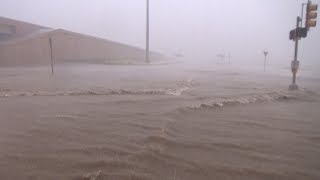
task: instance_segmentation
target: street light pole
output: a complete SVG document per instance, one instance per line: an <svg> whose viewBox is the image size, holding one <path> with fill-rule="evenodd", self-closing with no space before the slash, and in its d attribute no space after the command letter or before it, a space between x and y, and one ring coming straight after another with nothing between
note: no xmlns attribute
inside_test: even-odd
<svg viewBox="0 0 320 180"><path fill-rule="evenodd" d="M150 56L149 49L149 0L146 0L146 63L150 63L149 54Z"/></svg>
<svg viewBox="0 0 320 180"><path fill-rule="evenodd" d="M54 68L53 65L54 67L53 60L53 52L52 47L53 49L52 44L52 39L53 38L49 37L49 41L50 53L51 67L52 72L51 70L52 76L54 73Z"/></svg>

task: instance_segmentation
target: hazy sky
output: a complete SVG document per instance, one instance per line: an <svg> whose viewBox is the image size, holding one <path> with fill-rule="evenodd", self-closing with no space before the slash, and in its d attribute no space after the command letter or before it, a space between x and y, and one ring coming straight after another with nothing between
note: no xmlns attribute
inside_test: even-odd
<svg viewBox="0 0 320 180"><path fill-rule="evenodd" d="M150 40L152 50L161 52L169 55L176 52L180 52L194 58L195 61L202 59L215 60L218 53L231 53L234 61L249 61L260 63L263 59L262 50L270 50L270 63L289 63L293 58L294 43L289 40L289 31L295 27L296 16L300 14L302 0L230 0L226 1L208 0L150 0ZM51 27L64 29L96 36L137 46L144 47L145 41L145 7L146 0L1 0L0 16L8 17ZM320 65L320 25L310 31L307 39L301 40L300 53L300 60L307 64Z"/></svg>

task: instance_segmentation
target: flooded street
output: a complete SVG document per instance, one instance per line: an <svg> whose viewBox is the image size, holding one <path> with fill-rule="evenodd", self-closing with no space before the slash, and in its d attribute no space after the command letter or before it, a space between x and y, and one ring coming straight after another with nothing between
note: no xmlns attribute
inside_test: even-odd
<svg viewBox="0 0 320 180"><path fill-rule="evenodd" d="M22 68L1 68L0 76L0 179L45 179L52 180L61 179L97 180L104 179L124 180L141 179L169 180L253 179L291 179L320 179L320 110L319 79L303 71L298 82L302 89L296 92L287 91L291 78L289 70L283 69L265 73L218 65L197 67L183 64L144 66L118 66L74 65L70 64L56 67L54 76L50 76L50 67Z"/></svg>
<svg viewBox="0 0 320 180"><path fill-rule="evenodd" d="M317 16L319 0L294 1L290 0L248 0L208 1L163 0L159 1L103 0L80 1L76 0L1 0L0 12L0 180L320 180L320 53L319 48L320 30L317 26Z"/></svg>

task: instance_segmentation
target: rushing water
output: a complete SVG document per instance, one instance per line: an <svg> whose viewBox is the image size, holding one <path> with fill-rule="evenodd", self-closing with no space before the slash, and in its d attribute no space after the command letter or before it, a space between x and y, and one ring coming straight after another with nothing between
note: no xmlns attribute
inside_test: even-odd
<svg viewBox="0 0 320 180"><path fill-rule="evenodd" d="M298 81L302 89L296 92L287 91L290 80L290 70L280 69L265 73L260 73L253 70L240 70L236 67L218 66L207 66L199 67L178 64L174 65L142 66L126 66L68 65L56 67L54 76L49 75L49 67L25 68L2 68L0 72L0 179L38 179L59 180L70 179L89 180L112 179L116 180L129 179L189 180L202 179L267 179L320 179L320 97L319 78L306 70L301 72Z"/></svg>

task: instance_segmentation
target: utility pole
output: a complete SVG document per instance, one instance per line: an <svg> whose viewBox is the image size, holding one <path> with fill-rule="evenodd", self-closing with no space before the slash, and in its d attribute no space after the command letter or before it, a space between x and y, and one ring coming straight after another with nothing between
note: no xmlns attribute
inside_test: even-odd
<svg viewBox="0 0 320 180"><path fill-rule="evenodd" d="M53 64L54 66L53 61L53 54L52 45L52 41L51 37L49 37L49 41L50 53L51 64L52 76L54 73L54 69Z"/></svg>
<svg viewBox="0 0 320 180"><path fill-rule="evenodd" d="M146 0L146 63L150 63L150 59L149 44L149 0Z"/></svg>
<svg viewBox="0 0 320 180"><path fill-rule="evenodd" d="M266 72L266 65L268 52L266 50L264 53L265 58L264 61L264 72Z"/></svg>

